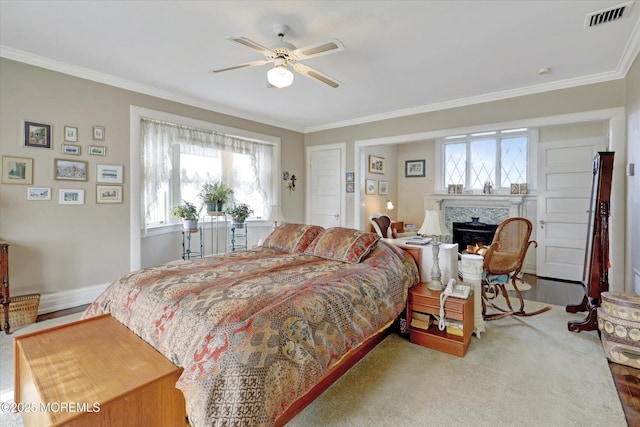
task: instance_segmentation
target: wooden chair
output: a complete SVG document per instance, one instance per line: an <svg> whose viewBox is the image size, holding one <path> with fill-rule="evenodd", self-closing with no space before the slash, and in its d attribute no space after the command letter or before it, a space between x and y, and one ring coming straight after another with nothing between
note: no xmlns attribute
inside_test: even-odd
<svg viewBox="0 0 640 427"><path fill-rule="evenodd" d="M380 237L385 238L396 238L397 234L392 226L392 222L389 216L385 214L377 213L373 213L369 218L374 230Z"/></svg>
<svg viewBox="0 0 640 427"><path fill-rule="evenodd" d="M525 218L514 217L507 219L501 223L497 229L492 242L484 256L483 273L483 281L481 285L483 318L487 320L496 320L510 315L521 316L532 316L550 310L548 306L534 312L527 313L524 309L524 300L517 284L518 275L520 274L528 248L533 243L537 248L537 241L529 240L532 230L532 223ZM519 302L519 307L516 311L512 306L511 300L505 286L510 279ZM487 314L486 310L488 305L497 310L497 313ZM507 306L497 304L497 299L501 294Z"/></svg>

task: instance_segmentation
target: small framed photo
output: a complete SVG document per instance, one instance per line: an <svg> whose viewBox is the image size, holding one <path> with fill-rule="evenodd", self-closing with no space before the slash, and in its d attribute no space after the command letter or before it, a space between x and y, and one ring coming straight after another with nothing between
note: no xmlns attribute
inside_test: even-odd
<svg viewBox="0 0 640 427"><path fill-rule="evenodd" d="M23 132L24 147L52 149L52 125L50 124L39 123L28 121L24 121Z"/></svg>
<svg viewBox="0 0 640 427"><path fill-rule="evenodd" d="M65 126L64 127L64 141L71 142L77 142L78 140L78 131L77 127Z"/></svg>
<svg viewBox="0 0 640 427"><path fill-rule="evenodd" d="M368 169L369 173L384 174L386 170L386 165L385 158L373 155L369 155L369 165Z"/></svg>
<svg viewBox="0 0 640 427"><path fill-rule="evenodd" d="M106 154L106 147L102 146L89 145L89 155L105 156Z"/></svg>
<svg viewBox="0 0 640 427"><path fill-rule="evenodd" d="M448 187L448 194L456 194L456 184L449 184Z"/></svg>
<svg viewBox="0 0 640 427"><path fill-rule="evenodd" d="M512 183L510 186L510 194L520 194L520 185L517 183Z"/></svg>
<svg viewBox="0 0 640 427"><path fill-rule="evenodd" d="M63 204L84 205L84 196L85 190L79 189L59 189L59 204Z"/></svg>
<svg viewBox="0 0 640 427"><path fill-rule="evenodd" d="M97 167L97 173L96 182L103 183L110 183L119 184L123 183L123 166L119 165L102 165L98 164Z"/></svg>
<svg viewBox="0 0 640 427"><path fill-rule="evenodd" d="M32 184L33 170L33 159L29 158L2 156L2 183L7 184Z"/></svg>
<svg viewBox="0 0 640 427"><path fill-rule="evenodd" d="M456 187L456 194L463 194L464 185L462 184L457 184Z"/></svg>
<svg viewBox="0 0 640 427"><path fill-rule="evenodd" d="M354 179L354 172L347 172L346 175L346 181L347 183L351 183L355 182Z"/></svg>
<svg viewBox="0 0 640 427"><path fill-rule="evenodd" d="M105 128L101 126L93 126L92 131L93 129L93 140L98 141L104 141L105 139Z"/></svg>
<svg viewBox="0 0 640 427"><path fill-rule="evenodd" d="M27 187L27 200L34 200L38 201L51 200L51 188L35 187Z"/></svg>
<svg viewBox="0 0 640 427"><path fill-rule="evenodd" d="M59 159L54 159L54 168L55 174L54 178L57 180L87 181L88 177L88 166L87 161Z"/></svg>
<svg viewBox="0 0 640 427"><path fill-rule="evenodd" d="M123 199L122 194L122 186L118 185L96 185L96 202L101 204L114 203L122 203Z"/></svg>
<svg viewBox="0 0 640 427"><path fill-rule="evenodd" d="M354 193L355 189L355 183L351 182L347 182L346 185L346 192L349 193Z"/></svg>
<svg viewBox="0 0 640 427"><path fill-rule="evenodd" d="M366 181L365 194L369 195L373 195L377 194L377 181L372 179L366 179Z"/></svg>
<svg viewBox="0 0 640 427"><path fill-rule="evenodd" d="M425 177L425 160L409 160L405 162L405 177Z"/></svg>
<svg viewBox="0 0 640 427"><path fill-rule="evenodd" d="M519 194L527 194L528 192L528 190L527 183L520 183L519 186Z"/></svg>
<svg viewBox="0 0 640 427"><path fill-rule="evenodd" d="M81 148L79 145L69 144L62 144L62 148L61 150L63 154L72 155L80 155L81 153Z"/></svg>
<svg viewBox="0 0 640 427"><path fill-rule="evenodd" d="M379 181L378 184L378 191L379 195L388 195L388 181Z"/></svg>

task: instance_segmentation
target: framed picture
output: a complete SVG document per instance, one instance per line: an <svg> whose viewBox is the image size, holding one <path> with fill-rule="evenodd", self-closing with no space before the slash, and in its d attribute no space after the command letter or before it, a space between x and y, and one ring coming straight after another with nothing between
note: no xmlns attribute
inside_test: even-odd
<svg viewBox="0 0 640 427"><path fill-rule="evenodd" d="M510 186L510 194L520 194L520 185L517 183L512 183Z"/></svg>
<svg viewBox="0 0 640 427"><path fill-rule="evenodd" d="M379 195L388 195L388 181L379 181L378 184L378 191Z"/></svg>
<svg viewBox="0 0 640 427"><path fill-rule="evenodd" d="M355 183L351 182L347 182L346 185L346 192L349 193L354 193L355 187Z"/></svg>
<svg viewBox="0 0 640 427"><path fill-rule="evenodd" d="M449 184L448 187L448 194L456 194L456 185L454 184Z"/></svg>
<svg viewBox="0 0 640 427"><path fill-rule="evenodd" d="M105 128L101 126L93 126L93 140L100 141L104 141L105 139Z"/></svg>
<svg viewBox="0 0 640 427"><path fill-rule="evenodd" d="M370 195L375 195L377 192L377 181L372 179L367 179L366 182L365 194Z"/></svg>
<svg viewBox="0 0 640 427"><path fill-rule="evenodd" d="M105 156L106 154L106 147L102 146L99 146L89 145L89 155Z"/></svg>
<svg viewBox="0 0 640 427"><path fill-rule="evenodd" d="M72 155L80 155L81 151L81 147L79 145L67 144L62 144L62 148L61 150L63 154Z"/></svg>
<svg viewBox="0 0 640 427"><path fill-rule="evenodd" d="M346 175L346 181L347 183L351 183L355 182L354 179L354 172L347 172Z"/></svg>
<svg viewBox="0 0 640 427"><path fill-rule="evenodd" d="M456 194L463 194L463 190L464 186L463 184L457 184L456 187Z"/></svg>
<svg viewBox="0 0 640 427"><path fill-rule="evenodd" d="M425 177L425 160L409 160L405 162L405 177Z"/></svg>
<svg viewBox="0 0 640 427"><path fill-rule="evenodd" d="M369 155L369 167L368 169L369 173L384 174L386 170L386 165L385 158L376 156L374 155Z"/></svg>
<svg viewBox="0 0 640 427"><path fill-rule="evenodd" d="M96 185L96 203L122 203L123 199L122 194L122 186L118 185Z"/></svg>
<svg viewBox="0 0 640 427"><path fill-rule="evenodd" d="M98 164L97 167L97 174L96 181L100 183L123 183L123 166L119 165L102 165Z"/></svg>
<svg viewBox="0 0 640 427"><path fill-rule="evenodd" d="M27 200L37 200L35 201L51 200L51 188L33 187L27 187Z"/></svg>
<svg viewBox="0 0 640 427"><path fill-rule="evenodd" d="M2 156L2 183L9 184L32 184L33 168L33 159L29 158Z"/></svg>
<svg viewBox="0 0 640 427"><path fill-rule="evenodd" d="M527 183L520 183L519 186L519 193L522 194L527 194L528 192Z"/></svg>
<svg viewBox="0 0 640 427"><path fill-rule="evenodd" d="M54 168L55 174L54 178L57 180L64 180L87 181L88 177L88 166L87 161L59 159L54 159Z"/></svg>
<svg viewBox="0 0 640 427"><path fill-rule="evenodd" d="M65 204L84 205L84 190L78 189L59 189L59 204Z"/></svg>
<svg viewBox="0 0 640 427"><path fill-rule="evenodd" d="M68 126L64 126L64 140L68 142L76 142L78 141L78 137L77 135L78 129L75 127Z"/></svg>
<svg viewBox="0 0 640 427"><path fill-rule="evenodd" d="M52 140L51 135L52 129L52 125L27 121L24 121L23 131L24 141L24 146L29 147L51 149L52 147Z"/></svg>

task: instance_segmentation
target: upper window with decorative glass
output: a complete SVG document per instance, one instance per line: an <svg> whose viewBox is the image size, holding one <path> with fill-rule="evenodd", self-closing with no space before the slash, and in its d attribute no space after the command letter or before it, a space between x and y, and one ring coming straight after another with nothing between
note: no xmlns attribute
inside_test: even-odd
<svg viewBox="0 0 640 427"><path fill-rule="evenodd" d="M443 178L444 190L463 187L466 192L481 193L508 192L511 184L527 182L528 164L528 151L529 137L527 128L514 129L474 133L447 137L442 140L443 148Z"/></svg>

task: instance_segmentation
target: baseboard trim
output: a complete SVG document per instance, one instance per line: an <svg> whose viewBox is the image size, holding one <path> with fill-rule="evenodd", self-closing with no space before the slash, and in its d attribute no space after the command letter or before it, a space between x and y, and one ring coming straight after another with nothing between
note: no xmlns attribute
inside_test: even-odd
<svg viewBox="0 0 640 427"><path fill-rule="evenodd" d="M106 289L109 284L108 283L88 287L55 293L50 293L41 295L40 303L38 311L38 315L49 313L57 311L76 307L91 303Z"/></svg>

